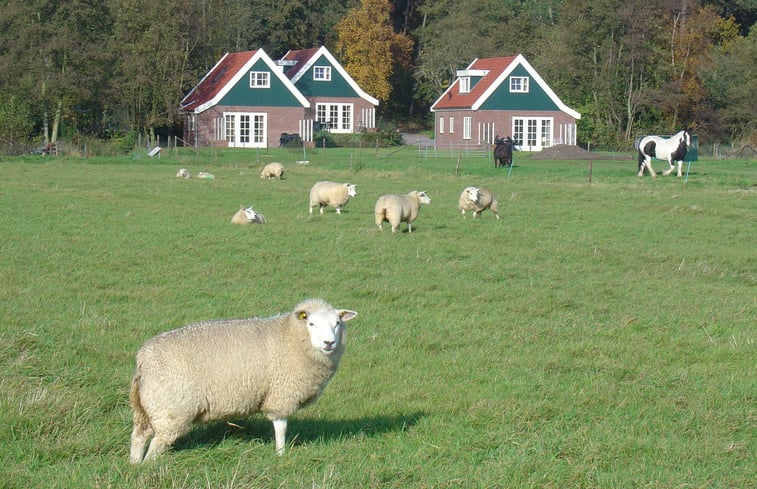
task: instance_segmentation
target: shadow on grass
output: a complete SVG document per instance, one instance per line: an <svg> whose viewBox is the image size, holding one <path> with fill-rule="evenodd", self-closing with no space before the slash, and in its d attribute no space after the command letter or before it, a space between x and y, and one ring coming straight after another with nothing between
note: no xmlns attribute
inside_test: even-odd
<svg viewBox="0 0 757 489"><path fill-rule="evenodd" d="M422 411L404 415L365 417L350 419L299 419L295 417L289 419L287 434L287 443L302 444L319 440L337 440L360 435L368 437L379 436L386 433L407 431L417 424L425 415ZM273 446L274 440L272 423L265 417L258 415L252 418L241 421L216 422L203 425L196 425L191 432L177 441L173 448L174 451L190 450L195 448L216 446L226 439L247 440L260 440Z"/></svg>

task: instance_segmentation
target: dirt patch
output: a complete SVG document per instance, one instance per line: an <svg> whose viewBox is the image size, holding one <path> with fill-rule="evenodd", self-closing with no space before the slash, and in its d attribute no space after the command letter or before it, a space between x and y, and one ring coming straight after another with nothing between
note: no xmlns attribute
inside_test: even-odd
<svg viewBox="0 0 757 489"><path fill-rule="evenodd" d="M546 148L541 151L532 154L531 159L538 160L628 160L633 158L626 154L601 154L585 150L577 146L561 144Z"/></svg>

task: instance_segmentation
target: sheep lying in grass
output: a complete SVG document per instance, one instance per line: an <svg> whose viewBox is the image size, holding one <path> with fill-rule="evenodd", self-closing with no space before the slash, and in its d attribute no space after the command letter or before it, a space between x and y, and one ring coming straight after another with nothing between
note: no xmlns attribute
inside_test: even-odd
<svg viewBox="0 0 757 489"><path fill-rule="evenodd" d="M310 191L309 204L309 213L313 214L313 207L319 205L319 211L322 215L324 207L329 206L334 207L337 214L340 214L343 206L347 204L350 198L356 196L356 185L348 183L339 183L328 181L319 181L314 184Z"/></svg>
<svg viewBox="0 0 757 489"><path fill-rule="evenodd" d="M460 195L458 206L464 218L466 210L473 211L473 217L475 218L484 210L489 209L495 214L497 219L500 219L498 208L498 203L490 190L484 188L474 187L466 187Z"/></svg>
<svg viewBox="0 0 757 489"><path fill-rule="evenodd" d="M258 212L254 210L252 206L245 208L244 205L240 205L240 209L234 214L231 220L231 223L236 224L266 224L267 222L265 216Z"/></svg>
<svg viewBox="0 0 757 489"><path fill-rule="evenodd" d="M190 179L192 178L191 175L188 170L184 168L180 168L176 175L177 178Z"/></svg>
<svg viewBox="0 0 757 489"><path fill-rule="evenodd" d="M376 224L381 231L383 222L386 221L390 223L392 232L397 232L401 222L407 222L408 233L412 232L412 224L417 218L421 205L426 204L430 204L431 201L425 191L413 191L404 195L389 194L381 196L376 203L374 211Z"/></svg>
<svg viewBox="0 0 757 489"><path fill-rule="evenodd" d="M155 458L190 430L192 423L244 417L262 411L274 424L276 452L280 454L285 451L287 419L300 408L316 400L334 374L345 348L346 322L358 315L355 311L338 309L319 299L309 299L297 305L292 312L268 318L255 318L201 322L161 334L147 341L136 354L136 368L131 385L130 398L134 425L131 437L130 462L137 463Z"/></svg>
<svg viewBox="0 0 757 489"><path fill-rule="evenodd" d="M261 172L261 178L266 179L284 179L284 168L282 164L277 162L273 162L264 166Z"/></svg>

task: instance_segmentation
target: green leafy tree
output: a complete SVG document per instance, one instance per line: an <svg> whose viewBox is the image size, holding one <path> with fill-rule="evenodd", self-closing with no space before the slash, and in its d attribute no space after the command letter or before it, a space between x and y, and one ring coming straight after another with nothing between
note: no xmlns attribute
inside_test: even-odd
<svg viewBox="0 0 757 489"><path fill-rule="evenodd" d="M102 49L110 27L107 5L92 1L80 0L59 1L47 0L20 1L14 0L7 3L0 11L0 21L4 27L0 51L0 62L3 66L2 83L6 91L24 95L39 116L45 142L56 142L62 123L76 130L92 131L92 121L99 117L102 95L101 90L107 81L107 70L111 60L107 52Z"/></svg>
<svg viewBox="0 0 757 489"><path fill-rule="evenodd" d="M715 109L724 125L724 136L731 141L740 141L757 146L757 114L754 109L754 95L757 91L757 28L753 27L747 36L735 39L732 43L721 46L714 52L714 62L709 69L703 71L704 86Z"/></svg>
<svg viewBox="0 0 757 489"><path fill-rule="evenodd" d="M0 97L0 147L6 152L10 154L16 154L22 151L31 136L34 125L31 111L27 102L15 95L4 95Z"/></svg>

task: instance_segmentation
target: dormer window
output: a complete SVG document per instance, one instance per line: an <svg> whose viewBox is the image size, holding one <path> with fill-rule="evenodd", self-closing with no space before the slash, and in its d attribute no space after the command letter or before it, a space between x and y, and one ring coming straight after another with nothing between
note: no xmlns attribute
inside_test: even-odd
<svg viewBox="0 0 757 489"><path fill-rule="evenodd" d="M314 66L313 70L313 77L315 81L331 81L331 66Z"/></svg>
<svg viewBox="0 0 757 489"><path fill-rule="evenodd" d="M529 93L529 77L518 77L512 76L514 77L510 77L510 92L515 93Z"/></svg>
<svg viewBox="0 0 757 489"><path fill-rule="evenodd" d="M270 76L269 72L251 71L250 74L250 88L270 88Z"/></svg>
<svg viewBox="0 0 757 489"><path fill-rule="evenodd" d="M471 88L471 82L470 77L465 76L467 77L461 77L460 80L460 93L469 93Z"/></svg>

